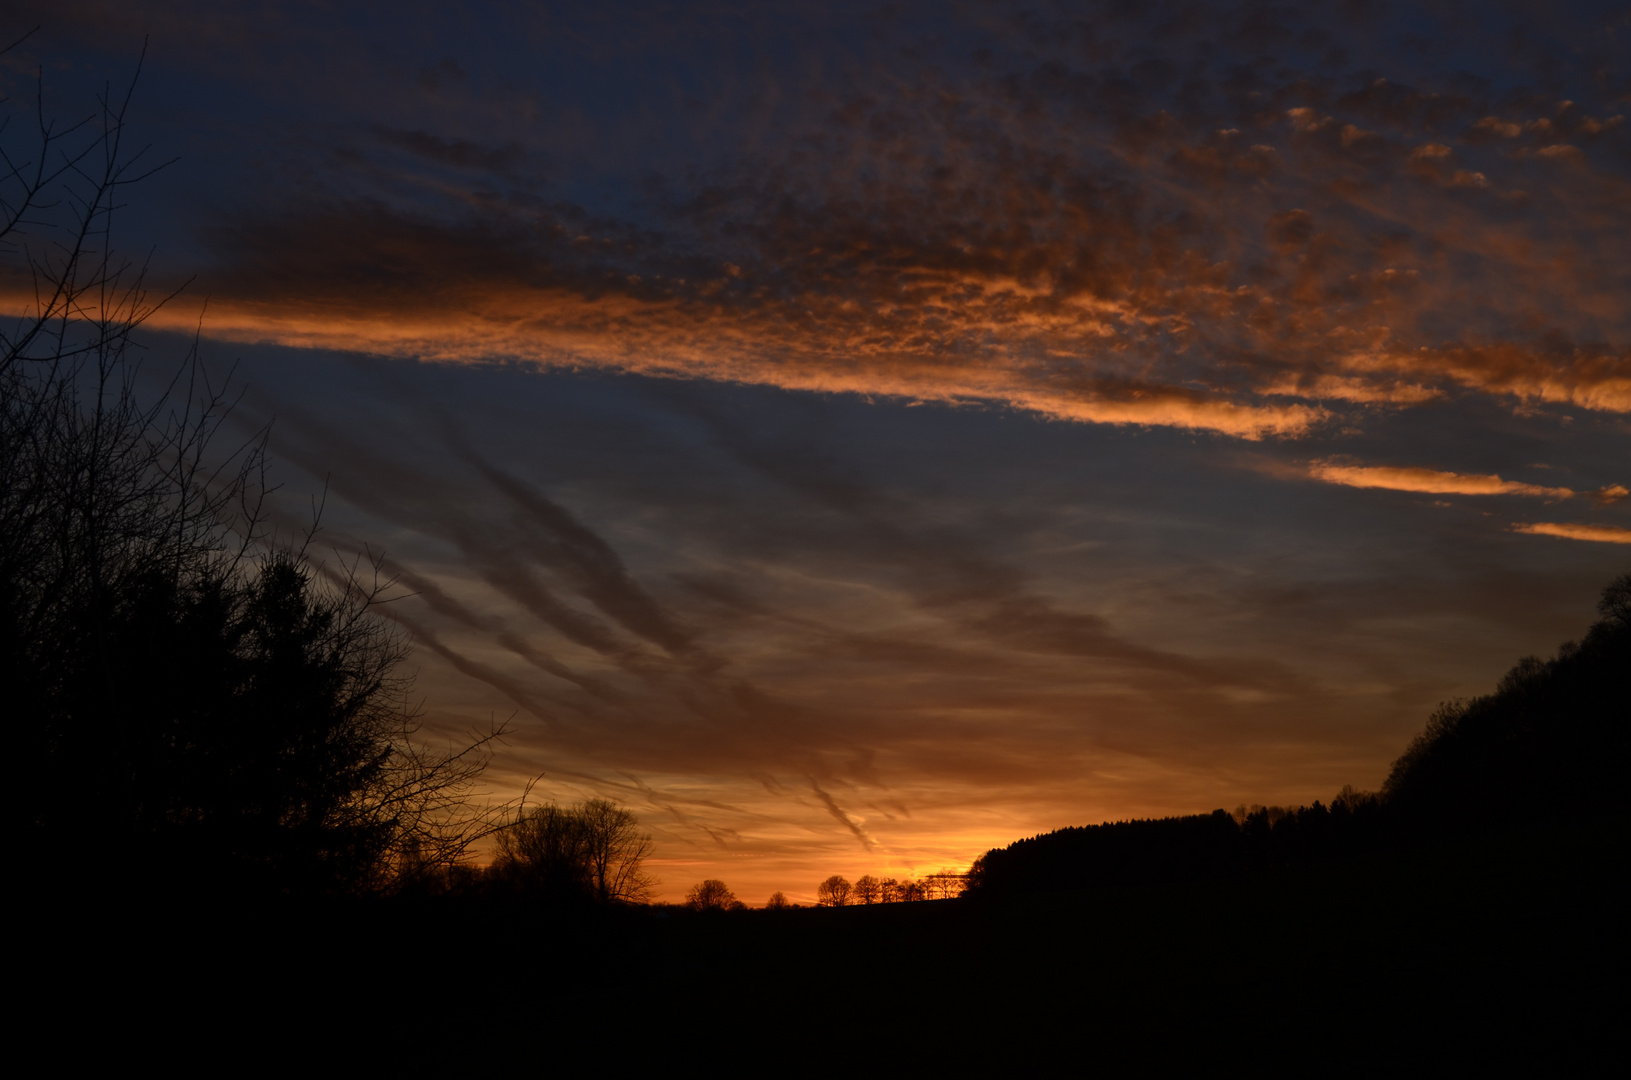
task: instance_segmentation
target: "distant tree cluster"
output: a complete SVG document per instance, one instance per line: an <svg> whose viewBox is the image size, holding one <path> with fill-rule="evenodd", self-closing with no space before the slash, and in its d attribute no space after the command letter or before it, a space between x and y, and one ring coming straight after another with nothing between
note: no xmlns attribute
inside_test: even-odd
<svg viewBox="0 0 1631 1080"><path fill-rule="evenodd" d="M967 875L950 868L916 879L880 878L865 874L853 883L841 875L831 875L817 886L817 907L841 907L954 898L963 894L967 884ZM707 878L689 889L684 905L695 910L742 910L746 907L721 880ZM788 910L800 906L791 902L783 892L775 891L764 904L767 910Z"/></svg>
<svg viewBox="0 0 1631 1080"><path fill-rule="evenodd" d="M1012 892L1042 892L1137 884L1159 884L1229 878L1301 864L1307 861L1358 854L1376 846L1380 803L1352 794L1328 807L1320 803L1301 808L1263 807L1163 819L1128 821L1062 829L995 849L976 859L968 875L972 895Z"/></svg>
<svg viewBox="0 0 1631 1080"><path fill-rule="evenodd" d="M819 885L817 890L818 906L833 907L946 899L961 896L966 887L967 875L951 869L944 869L917 879L878 878L872 875L864 875L852 883L840 875L833 875Z"/></svg>

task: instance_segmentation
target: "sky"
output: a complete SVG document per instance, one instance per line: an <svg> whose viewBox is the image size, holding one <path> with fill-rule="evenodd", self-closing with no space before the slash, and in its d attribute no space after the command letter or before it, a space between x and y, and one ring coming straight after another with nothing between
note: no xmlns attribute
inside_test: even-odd
<svg viewBox="0 0 1631 1080"><path fill-rule="evenodd" d="M654 834L661 899L715 876L752 904L778 890L807 903L828 874L909 876L962 867L987 848L1069 824L1331 798L1344 784L1372 790L1439 702L1489 691L1514 661L1583 634L1601 588L1631 564L1631 8L1597 3L988 3L110 4L9 4L0 38L38 30L0 59L11 153L36 105L67 122L134 82L126 146L163 169L129 190L114 233L169 301L143 329L153 371L183 355L191 335L242 396L230 422L245 437L270 424L275 524L295 536L322 499L321 549L332 563L380 553L398 588L385 610L410 635L427 740L508 724L485 781L493 799L615 799ZM14 259L0 270L0 307L21 315L31 298Z"/></svg>

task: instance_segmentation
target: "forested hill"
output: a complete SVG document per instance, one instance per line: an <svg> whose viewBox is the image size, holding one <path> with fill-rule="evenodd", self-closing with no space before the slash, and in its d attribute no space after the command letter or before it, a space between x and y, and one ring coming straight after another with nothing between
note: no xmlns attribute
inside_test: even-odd
<svg viewBox="0 0 1631 1080"><path fill-rule="evenodd" d="M1394 765L1380 794L1344 789L1331 803L1292 808L1258 806L1189 816L1065 828L987 852L970 868L970 894L978 897L1110 886L1227 879L1411 848L1421 843L1494 836L1531 826L1555 827L1625 814L1626 768L1631 758L1631 573L1605 588L1599 606L1601 617L1580 642L1566 642L1550 661L1529 657L1514 666L1491 695L1442 704Z"/></svg>
<svg viewBox="0 0 1631 1080"><path fill-rule="evenodd" d="M1394 766L1382 790L1389 812L1415 828L1465 833L1507 828L1544 818L1624 813L1628 760L1631 756L1631 573L1605 588L1599 607L1602 617L1579 643L1566 642L1551 661L1526 657L1508 672L1494 694L1442 705Z"/></svg>

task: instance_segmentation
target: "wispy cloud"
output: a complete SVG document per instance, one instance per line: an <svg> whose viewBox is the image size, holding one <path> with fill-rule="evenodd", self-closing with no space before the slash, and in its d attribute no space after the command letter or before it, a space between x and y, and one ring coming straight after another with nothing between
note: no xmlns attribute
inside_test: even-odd
<svg viewBox="0 0 1631 1080"><path fill-rule="evenodd" d="M1623 498L1629 493L1623 486L1616 485L1593 492L1580 493L1565 487L1553 487L1506 480L1495 474L1468 474L1414 467L1374 466L1353 465L1327 460L1310 463L1308 471L1310 476L1325 482L1359 488L1371 488L1432 494L1451 494L1481 496L1512 495L1556 499L1569 499L1583 494L1601 503L1610 503Z"/></svg>
<svg viewBox="0 0 1631 1080"><path fill-rule="evenodd" d="M1621 544L1631 544L1631 529L1618 527L1575 523L1516 523L1511 527L1517 532L1593 542Z"/></svg>
<svg viewBox="0 0 1631 1080"><path fill-rule="evenodd" d="M812 790L831 816L850 831L867 852L875 851L877 845L874 839L861 824L839 806L835 800L811 778L810 783Z"/></svg>
<svg viewBox="0 0 1631 1080"><path fill-rule="evenodd" d="M1356 760L1378 770L1407 730L1374 731L1379 692L1415 698L1461 691L1438 672L1440 642L1409 627L1442 615L1455 591L1425 568L1401 585L1352 568L1370 557L1281 526L1267 491L1306 495L1219 460L1195 461L1187 438L1141 438L968 411L880 408L860 402L652 380L603 380L250 351L243 422L257 427L275 411L278 455L333 477L329 541L350 552L364 536L387 542L405 596L389 608L419 643L434 711L469 724L514 710L515 775L549 772L550 798L624 798L658 829L667 856L711 860L725 837L731 861L669 870L676 888L709 873L734 881L767 845L823 873L794 869L764 890L914 858L938 867L994 841L1060 822L1230 802L1210 793L1317 776L1310 799ZM1341 583L1292 559L1267 565L1248 547L1218 555L1219 528L1198 510L1221 493L1299 545L1341 553ZM1533 635L1529 606L1507 610L1513 594L1556 595L1555 582L1490 571L1472 590L1491 608L1456 618L1511 620ZM994 457L1007 458L998 498L979 488ZM1347 719L1309 736L1304 718L1315 709ZM1331 506L1376 502L1345 486L1331 486ZM1156 549L1191 545L1181 572ZM618 788L624 774L646 779L654 793ZM1400 640L1433 659L1399 661ZM1255 447L1253 458L1290 457L1292 450ZM1367 629L1385 620L1385 645Z"/></svg>

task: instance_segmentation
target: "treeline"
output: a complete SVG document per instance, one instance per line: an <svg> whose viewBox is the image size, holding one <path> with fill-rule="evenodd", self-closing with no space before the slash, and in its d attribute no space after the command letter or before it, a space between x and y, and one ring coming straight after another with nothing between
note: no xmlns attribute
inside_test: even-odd
<svg viewBox="0 0 1631 1080"><path fill-rule="evenodd" d="M852 883L840 875L834 875L824 880L817 888L818 905L828 907L914 902L928 900L951 899L962 895L966 886L966 874L950 869L944 869L917 879L863 875Z"/></svg>
<svg viewBox="0 0 1631 1080"><path fill-rule="evenodd" d="M968 875L951 869L943 869L916 879L863 875L853 883L841 875L831 875L817 886L817 907L840 907L915 902L956 898L965 892ZM740 909L744 907L720 880L709 879L692 888L687 897L686 906L701 909ZM769 910L788 910L802 906L788 900L782 891L772 893L764 907Z"/></svg>
<svg viewBox="0 0 1631 1080"><path fill-rule="evenodd" d="M1527 827L1555 827L1625 814L1625 770L1631 749L1631 573L1607 586L1599 603L1600 619L1580 642L1565 642L1553 659L1524 658L1507 674L1493 694L1443 704L1395 764L1379 793L1344 789L1331 803L1292 808L1256 806L1189 816L1066 828L991 850L975 861L968 876L969 895L986 897L1122 885L1162 884L1238 878L1407 849L1423 843L1487 838Z"/></svg>
<svg viewBox="0 0 1631 1080"><path fill-rule="evenodd" d="M1220 809L1207 814L1065 828L993 850L976 859L968 876L972 895L1069 890L1129 884L1163 884L1236 877L1369 853L1381 842L1382 801L1377 795L1346 790L1328 806L1240 808L1233 813Z"/></svg>

